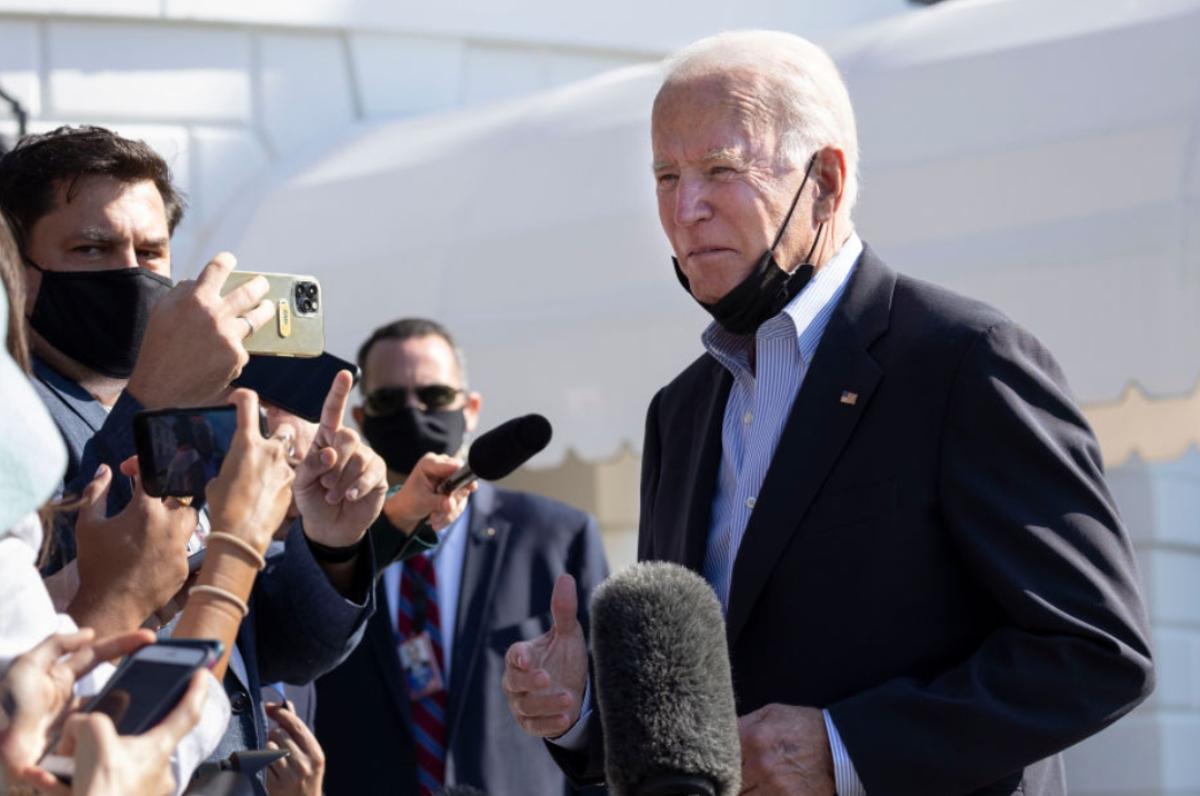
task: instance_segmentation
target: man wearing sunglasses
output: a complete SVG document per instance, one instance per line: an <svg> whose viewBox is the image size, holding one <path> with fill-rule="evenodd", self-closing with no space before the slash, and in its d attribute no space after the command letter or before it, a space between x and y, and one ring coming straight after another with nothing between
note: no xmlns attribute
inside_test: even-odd
<svg viewBox="0 0 1200 796"><path fill-rule="evenodd" d="M318 680L317 734L328 760L326 787L328 794L430 794L449 784L468 784L492 793L573 794L538 740L520 732L498 687L508 646L515 641L535 638L551 627L550 613L530 615L548 607L557 575L567 572L576 580L579 605L584 606L608 570L595 520L581 512L545 498L480 484L461 517L442 532L436 549L387 567L377 585L378 610L368 624L363 643L342 666ZM365 401L352 412L369 444L386 460L392 484L401 483L424 453L462 454L479 421L483 397L467 387L463 357L448 330L431 320L403 319L377 329L358 351Z"/></svg>

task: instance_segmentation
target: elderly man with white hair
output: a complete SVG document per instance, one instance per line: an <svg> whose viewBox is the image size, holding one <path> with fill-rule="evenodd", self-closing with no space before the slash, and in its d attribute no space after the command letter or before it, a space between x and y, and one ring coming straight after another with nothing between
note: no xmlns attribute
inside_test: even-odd
<svg viewBox="0 0 1200 796"><path fill-rule="evenodd" d="M780 32L729 33L694 43L671 59L652 111L652 142L660 221L675 254L678 280L715 319L702 337L707 352L652 398L643 457L639 558L681 563L704 575L724 605L741 739L743 792L762 794L1065 794L1060 751L1113 722L1147 696L1153 684L1148 632L1131 545L1104 481L1098 447L1050 354L1030 335L994 309L892 271L855 233L851 215L857 184L856 125L846 88L829 56L808 41ZM555 625L543 638L511 647L503 684L514 716L526 731L549 739L559 763L581 783L603 776L601 729L590 704L585 640L573 616L573 593L564 580L553 605Z"/></svg>

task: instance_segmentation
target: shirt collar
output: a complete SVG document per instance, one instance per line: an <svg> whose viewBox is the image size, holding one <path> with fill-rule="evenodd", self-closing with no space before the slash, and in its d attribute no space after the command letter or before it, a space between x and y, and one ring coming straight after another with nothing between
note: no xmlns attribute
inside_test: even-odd
<svg viewBox="0 0 1200 796"><path fill-rule="evenodd" d="M736 335L727 331L714 321L703 331L702 342L709 353L736 376L739 371L751 372L750 364L752 349L757 340L777 339L783 336L795 336L802 362L809 362L815 353L830 314L826 310L839 299L853 270L863 251L863 244L857 233L853 233L827 263L814 274L808 285L788 303L780 313L762 324L754 335Z"/></svg>

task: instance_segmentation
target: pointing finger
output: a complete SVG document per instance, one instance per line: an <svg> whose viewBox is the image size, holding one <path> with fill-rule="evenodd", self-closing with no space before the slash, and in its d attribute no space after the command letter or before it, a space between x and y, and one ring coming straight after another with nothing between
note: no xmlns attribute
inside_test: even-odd
<svg viewBox="0 0 1200 796"><path fill-rule="evenodd" d="M342 427L342 421L352 388L353 378L349 371L342 370L336 375L324 402L319 423L318 437L324 444L328 444L332 441L333 437Z"/></svg>

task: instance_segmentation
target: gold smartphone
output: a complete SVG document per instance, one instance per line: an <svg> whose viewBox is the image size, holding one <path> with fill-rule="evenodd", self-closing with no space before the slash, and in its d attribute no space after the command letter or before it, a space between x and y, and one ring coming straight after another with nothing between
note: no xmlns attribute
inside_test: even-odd
<svg viewBox="0 0 1200 796"><path fill-rule="evenodd" d="M304 275L248 272L235 270L228 277L221 292L225 295L256 276L263 276L268 280L269 288L266 298L273 300L276 308L275 317L269 323L244 339L247 353L281 356L318 357L324 350L323 298L319 282L314 276Z"/></svg>

